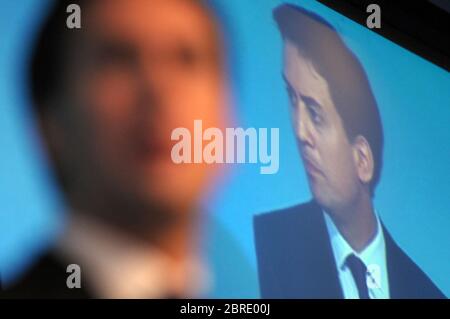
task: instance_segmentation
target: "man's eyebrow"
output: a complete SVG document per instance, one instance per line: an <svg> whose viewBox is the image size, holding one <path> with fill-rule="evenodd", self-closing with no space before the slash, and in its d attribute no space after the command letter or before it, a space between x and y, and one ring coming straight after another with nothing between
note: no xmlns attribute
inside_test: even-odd
<svg viewBox="0 0 450 319"><path fill-rule="evenodd" d="M315 108L313 109L321 111L323 108L321 104L315 99L311 97L302 95L300 94L301 99L302 99L307 106L310 107Z"/></svg>
<svg viewBox="0 0 450 319"><path fill-rule="evenodd" d="M322 110L323 107L322 106L317 100L312 97L304 95L301 94L295 91L295 90L290 83L284 73L282 73L282 77L285 83L289 88L291 90L294 92L298 93L298 94L308 107L312 107L317 110Z"/></svg>

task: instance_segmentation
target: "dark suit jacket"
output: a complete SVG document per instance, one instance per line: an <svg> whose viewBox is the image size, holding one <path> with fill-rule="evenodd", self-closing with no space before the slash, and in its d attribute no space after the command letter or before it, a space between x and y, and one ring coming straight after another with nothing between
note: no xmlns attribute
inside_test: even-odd
<svg viewBox="0 0 450 319"><path fill-rule="evenodd" d="M257 279L251 266L231 234L219 221L212 217L204 219L205 227L208 231L207 238L202 244L211 267L211 273L214 277L214 283L210 292L205 296L199 297L216 298L254 298L258 296ZM49 251L42 257L38 259L18 282L2 290L0 285L0 298L37 298L41 299L68 298L98 298L90 293L88 280L83 275L83 265L76 260L62 262ZM66 285L68 274L65 269L69 263L81 264L81 289L68 289ZM178 296L161 296L169 298L175 298ZM231 253L223 254L223 250Z"/></svg>
<svg viewBox="0 0 450 319"><path fill-rule="evenodd" d="M41 257L27 274L11 287L0 289L0 299L33 299L37 298L42 299L84 299L92 297L85 288L85 282L81 281L81 288L69 289L66 284L67 277L71 274L66 272L66 266L50 253L48 253Z"/></svg>
<svg viewBox="0 0 450 319"><path fill-rule="evenodd" d="M255 238L261 294L263 298L329 298L338 299L343 298L343 293L341 288L331 245L321 209L315 202L311 202L274 212L256 216L254 220ZM445 298L444 294L440 291L426 275L401 249L394 241L384 226L382 225L386 244L386 252L390 297L394 299L409 298Z"/></svg>

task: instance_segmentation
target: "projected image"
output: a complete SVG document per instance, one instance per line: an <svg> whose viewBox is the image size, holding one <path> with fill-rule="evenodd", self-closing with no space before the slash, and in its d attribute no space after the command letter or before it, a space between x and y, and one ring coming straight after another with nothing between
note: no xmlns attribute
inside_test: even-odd
<svg viewBox="0 0 450 319"><path fill-rule="evenodd" d="M447 71L409 50L324 5L325 1L301 0L269 0L247 1L211 0L25 0L0 2L0 106L0 298L66 298L143 299L230 298L234 299L285 298L387 299L404 298L442 298L450 295L450 232L450 146L450 77ZM195 314L204 308L211 317L214 308L186 303L180 314ZM374 25L386 26L383 13ZM255 301L256 310L271 303Z"/></svg>
<svg viewBox="0 0 450 319"><path fill-rule="evenodd" d="M423 298L446 298L430 279L407 255L397 244L381 221L373 200L376 194L378 181L383 178L383 127L377 103L364 69L357 57L344 43L335 28L318 15L294 5L283 5L274 9L274 16L283 40L283 66L282 75L290 101L292 121L299 150L313 199L309 202L282 210L257 216L255 220L256 245L261 293L264 298L343 298L352 299Z"/></svg>

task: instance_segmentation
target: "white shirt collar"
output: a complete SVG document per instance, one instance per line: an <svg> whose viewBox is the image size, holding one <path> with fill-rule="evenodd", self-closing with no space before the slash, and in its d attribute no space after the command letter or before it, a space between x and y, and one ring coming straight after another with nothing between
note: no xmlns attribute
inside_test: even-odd
<svg viewBox="0 0 450 319"><path fill-rule="evenodd" d="M375 212L377 227L376 234L370 243L359 253L354 250L340 233L329 215L325 212L323 212L327 229L334 254L337 267L342 269L345 265L346 258L351 254L353 254L361 259L365 265L376 264L379 259L383 260L385 248L384 236L380 221L377 213Z"/></svg>
<svg viewBox="0 0 450 319"><path fill-rule="evenodd" d="M170 295L174 295L182 297L197 297L206 291L209 285L208 274L206 268L198 256L194 254L181 263L176 263L163 253L154 247L143 246L137 243L130 238L125 237L103 224L86 217L73 214L68 226L58 245L58 253L67 260L79 261L82 273L86 276L89 287L96 297L105 298L159 298Z"/></svg>
<svg viewBox="0 0 450 319"><path fill-rule="evenodd" d="M359 253L353 250L351 247L339 232L330 216L324 212L324 216L336 264L337 271L343 292L345 298L358 298L359 294L352 273L345 263L347 256L353 254L360 258L367 268L366 277L370 298L375 299L385 299L390 297L387 267L385 240L380 220L377 213L375 212L377 224L376 234L369 244Z"/></svg>

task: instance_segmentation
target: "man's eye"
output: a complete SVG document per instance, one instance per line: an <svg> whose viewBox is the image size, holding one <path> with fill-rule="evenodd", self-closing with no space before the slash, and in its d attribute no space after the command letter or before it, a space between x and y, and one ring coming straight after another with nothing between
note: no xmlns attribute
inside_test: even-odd
<svg viewBox="0 0 450 319"><path fill-rule="evenodd" d="M183 48L179 50L177 56L180 63L187 66L192 66L196 64L198 62L199 58L197 52L189 48Z"/></svg>
<svg viewBox="0 0 450 319"><path fill-rule="evenodd" d="M322 119L320 115L315 109L310 107L308 108L310 116L312 120L315 124L320 124L322 123Z"/></svg>
<svg viewBox="0 0 450 319"><path fill-rule="evenodd" d="M112 46L109 46L100 51L97 56L96 62L98 67L120 67L131 64L134 58L133 52L125 49Z"/></svg>
<svg viewBox="0 0 450 319"><path fill-rule="evenodd" d="M203 53L196 49L191 47L186 46L182 46L175 51L170 56L172 60L178 67L186 69L193 69L199 66L206 61L206 57Z"/></svg>

